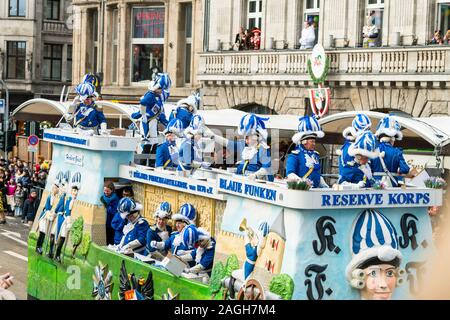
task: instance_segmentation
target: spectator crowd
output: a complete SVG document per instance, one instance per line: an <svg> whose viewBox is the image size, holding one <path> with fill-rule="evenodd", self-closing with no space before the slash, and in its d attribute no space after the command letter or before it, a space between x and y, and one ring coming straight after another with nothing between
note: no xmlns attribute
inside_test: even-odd
<svg viewBox="0 0 450 320"><path fill-rule="evenodd" d="M50 162L39 155L37 164L32 167L29 166L27 162L23 161L17 157L8 159L0 158L0 224L6 224L5 215L10 216L21 217L22 223L27 223L31 226L36 215L39 205L41 192L45 187L46 181L50 167Z"/></svg>

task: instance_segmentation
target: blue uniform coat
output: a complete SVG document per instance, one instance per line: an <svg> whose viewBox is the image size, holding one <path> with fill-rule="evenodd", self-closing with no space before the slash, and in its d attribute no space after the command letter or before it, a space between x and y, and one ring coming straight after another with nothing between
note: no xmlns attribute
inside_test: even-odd
<svg viewBox="0 0 450 320"><path fill-rule="evenodd" d="M293 173L302 178L308 179L312 181L314 188L320 187L321 174L321 170L319 154L318 152L305 149L302 145L300 145L288 155L286 165L286 176Z"/></svg>

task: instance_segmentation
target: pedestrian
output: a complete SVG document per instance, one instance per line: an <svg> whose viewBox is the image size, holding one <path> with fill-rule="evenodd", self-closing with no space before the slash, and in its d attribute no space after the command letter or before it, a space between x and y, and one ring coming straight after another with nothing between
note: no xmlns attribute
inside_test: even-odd
<svg viewBox="0 0 450 320"><path fill-rule="evenodd" d="M30 190L30 195L24 203L22 217L22 223L27 223L31 227L32 224L36 215L38 209L39 203L37 200L37 190L33 188L33 189Z"/></svg>
<svg viewBox="0 0 450 320"><path fill-rule="evenodd" d="M114 239L115 231L111 224L112 221L117 212L118 202L119 204L119 198L115 192L115 188L114 183L110 182L104 185L104 190L103 194L100 200L104 205L106 209L106 236L107 244L114 244Z"/></svg>
<svg viewBox="0 0 450 320"><path fill-rule="evenodd" d="M14 179L11 178L8 182L6 186L6 194L7 210L9 215L13 215L15 204L14 197L17 186L14 180Z"/></svg>
<svg viewBox="0 0 450 320"><path fill-rule="evenodd" d="M21 184L17 184L17 186L14 197L15 203L15 208L14 212L16 217L18 217L22 216L23 207L25 199L26 193L25 195L25 191L23 188Z"/></svg>

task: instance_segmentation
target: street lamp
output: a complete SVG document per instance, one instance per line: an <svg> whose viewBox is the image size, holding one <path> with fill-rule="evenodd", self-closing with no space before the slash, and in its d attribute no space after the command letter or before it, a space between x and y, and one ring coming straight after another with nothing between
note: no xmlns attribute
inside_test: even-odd
<svg viewBox="0 0 450 320"><path fill-rule="evenodd" d="M6 96L5 106L3 124L3 128L5 140L4 147L5 157L6 161L8 157L7 155L7 151L8 137L7 135L9 127L8 122L9 124L9 90L7 85L5 81L1 79L0 80L0 84L5 88Z"/></svg>

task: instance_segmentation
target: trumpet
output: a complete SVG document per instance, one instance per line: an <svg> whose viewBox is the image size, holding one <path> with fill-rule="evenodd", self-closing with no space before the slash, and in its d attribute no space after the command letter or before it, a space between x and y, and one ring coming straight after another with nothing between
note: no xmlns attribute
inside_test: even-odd
<svg viewBox="0 0 450 320"><path fill-rule="evenodd" d="M245 230L248 234L250 238L253 238L255 234L255 233L253 229L247 226L247 221L244 217L239 226L239 231L244 232Z"/></svg>

